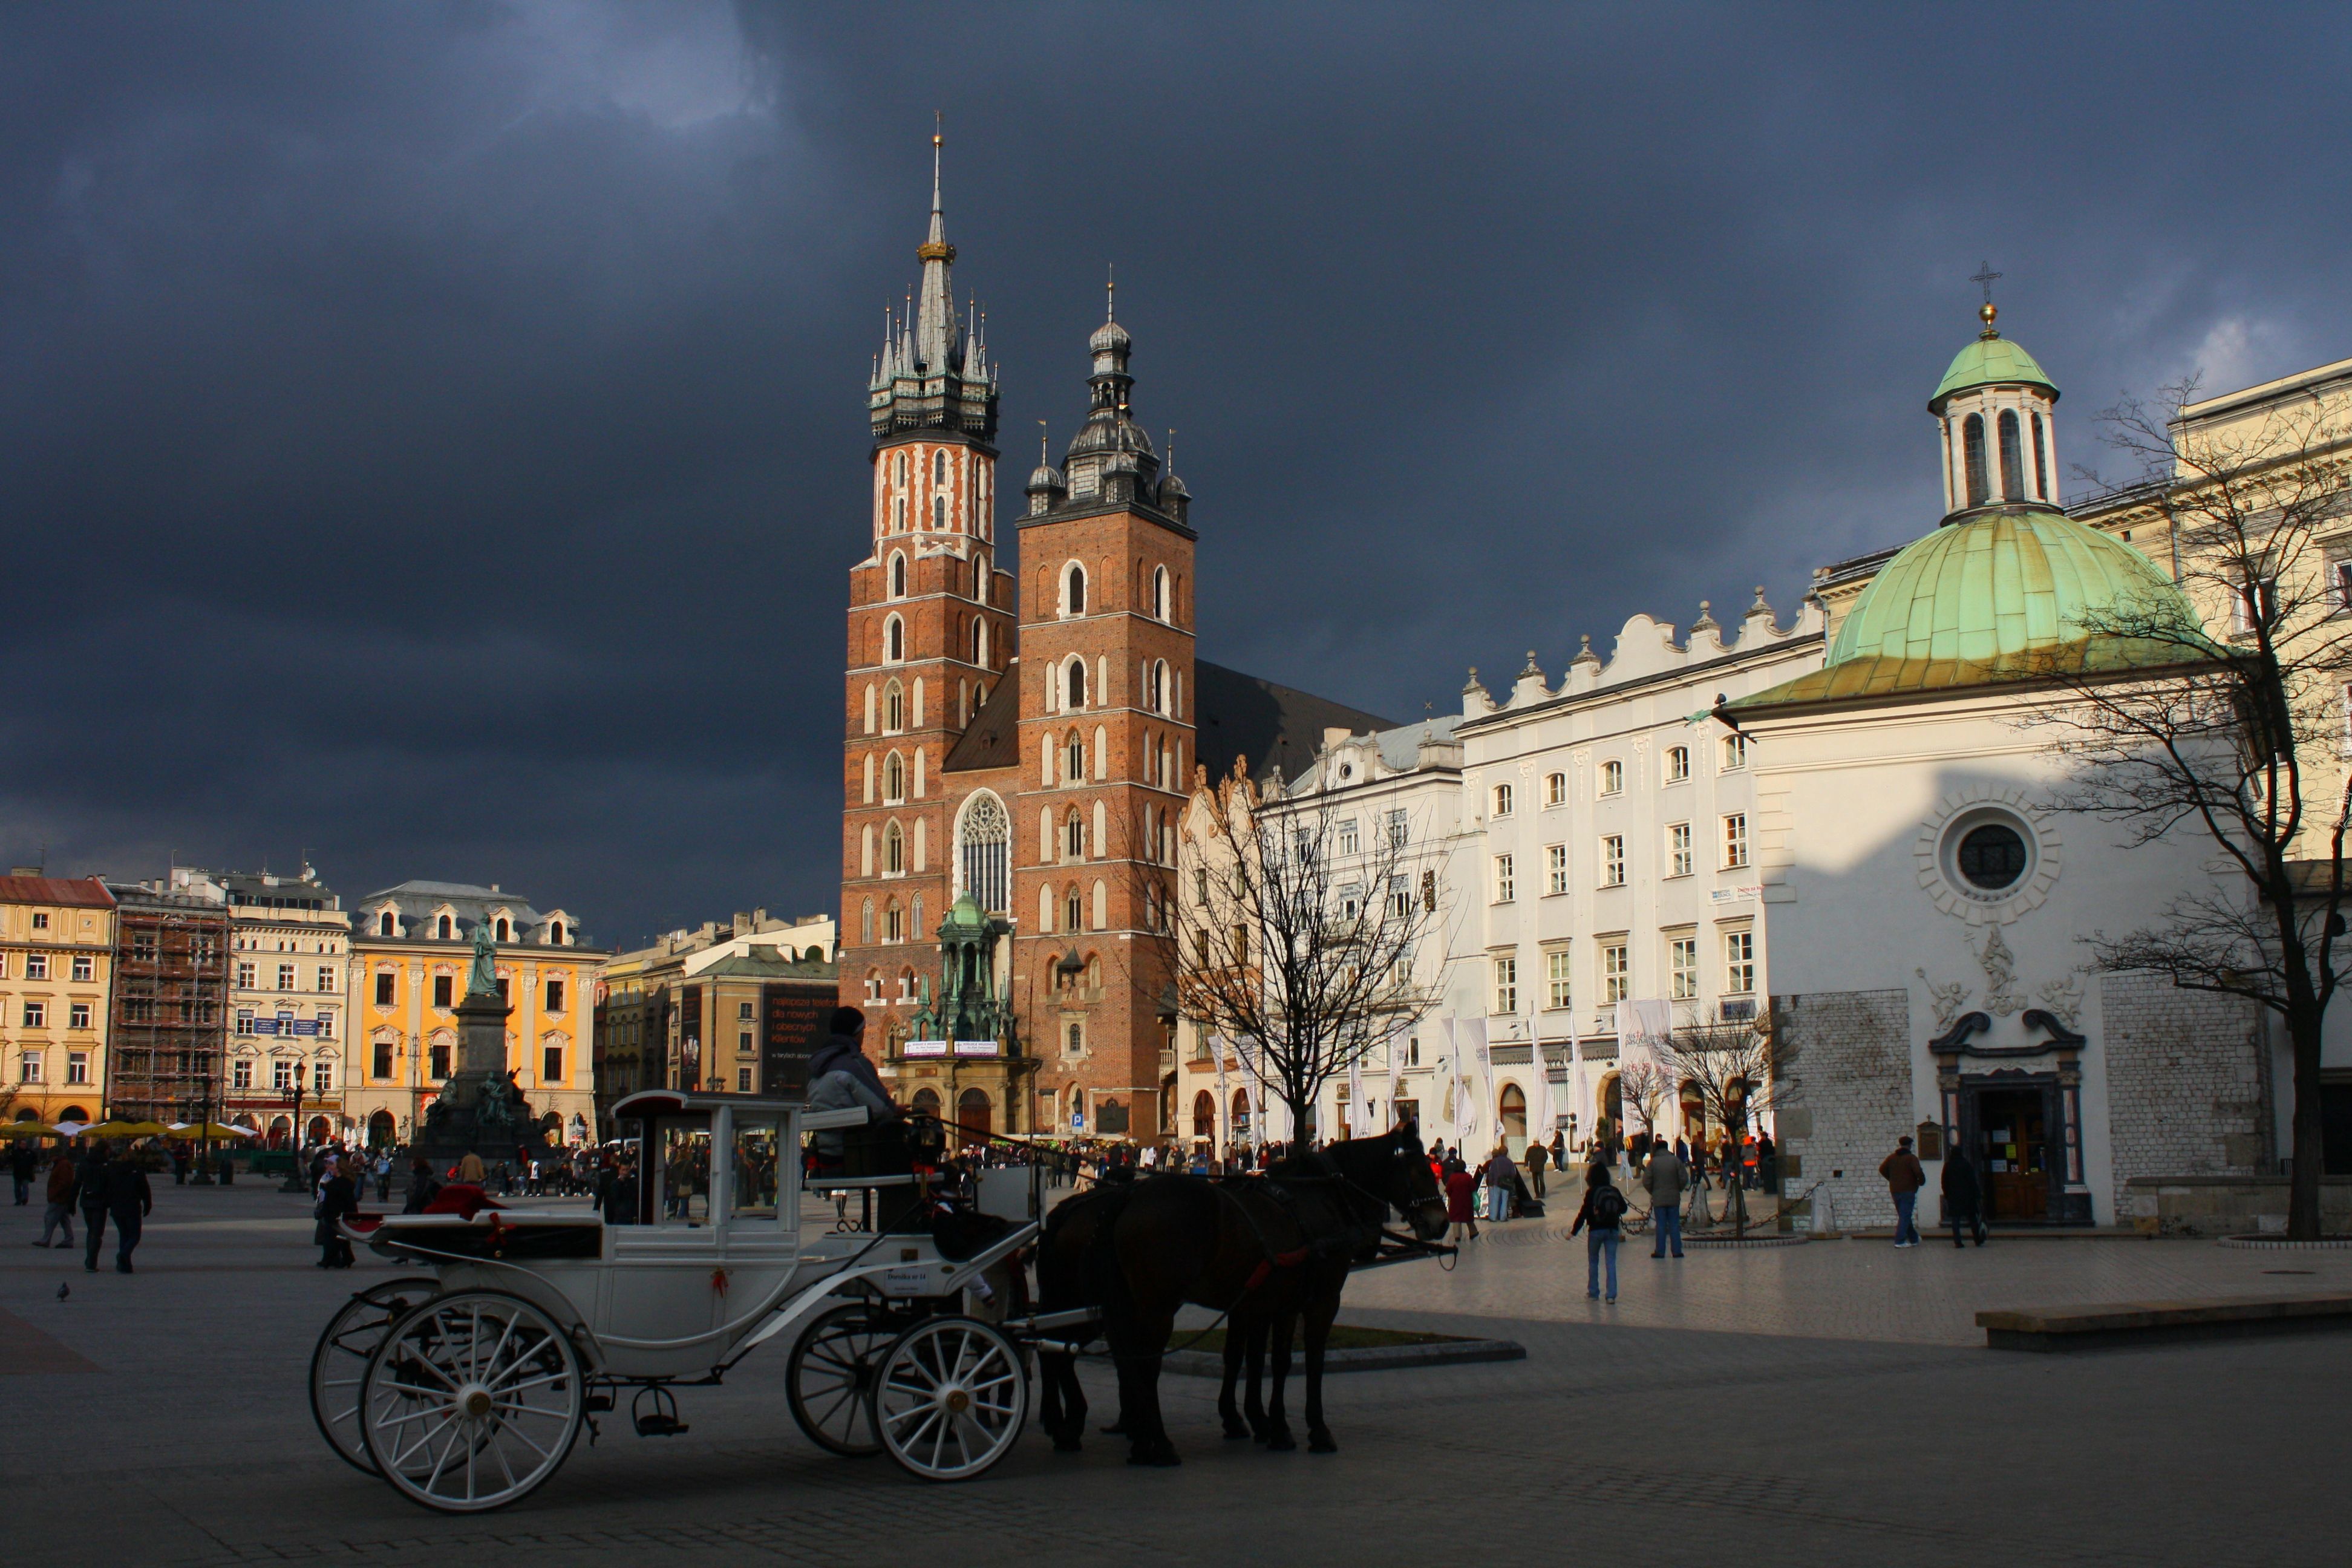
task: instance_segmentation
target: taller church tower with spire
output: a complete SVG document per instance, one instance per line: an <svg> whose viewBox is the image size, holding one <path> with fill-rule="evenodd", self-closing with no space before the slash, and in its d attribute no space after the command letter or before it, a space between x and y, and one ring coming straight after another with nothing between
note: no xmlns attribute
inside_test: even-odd
<svg viewBox="0 0 2352 1568"><path fill-rule="evenodd" d="M913 975L934 968L920 957L950 902L949 823L941 763L1010 664L1014 651L1013 578L996 565L994 518L998 389L979 316L960 321L951 290L954 247L947 241L940 181L940 136L934 134L934 193L927 238L918 248L922 282L906 315L890 315L867 388L872 433L870 552L851 569L846 655L843 890L838 957L845 1002L894 1005L887 1016L903 1019L915 1005ZM877 1047L899 1027L876 1020Z"/></svg>

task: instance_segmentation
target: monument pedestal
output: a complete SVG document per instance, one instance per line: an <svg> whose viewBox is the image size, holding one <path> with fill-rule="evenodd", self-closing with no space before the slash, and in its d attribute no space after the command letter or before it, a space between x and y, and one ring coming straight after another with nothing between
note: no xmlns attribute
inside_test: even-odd
<svg viewBox="0 0 2352 1568"><path fill-rule="evenodd" d="M455 1008L460 1030L458 1068L428 1108L415 1148L437 1171L473 1152L488 1165L520 1163L541 1149L544 1137L530 1107L517 1089L506 1062L506 1022L512 1009L496 992L469 992Z"/></svg>

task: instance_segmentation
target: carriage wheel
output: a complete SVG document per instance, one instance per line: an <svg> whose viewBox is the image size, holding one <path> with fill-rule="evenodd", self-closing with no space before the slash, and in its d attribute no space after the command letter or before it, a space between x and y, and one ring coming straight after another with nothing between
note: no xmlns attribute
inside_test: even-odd
<svg viewBox="0 0 2352 1568"><path fill-rule="evenodd" d="M331 1321L315 1346L310 1371L310 1402L315 1423L337 1456L367 1474L377 1473L364 1446L359 1417L361 1387L369 1361L394 1322L438 1291L438 1281L430 1278L406 1278L378 1284L352 1296Z"/></svg>
<svg viewBox="0 0 2352 1568"><path fill-rule="evenodd" d="M872 1397L883 1357L900 1329L885 1310L862 1301L832 1308L814 1320L795 1342L787 1363L787 1401L796 1423L810 1439L829 1451L845 1457L869 1457L883 1450L875 1431Z"/></svg>
<svg viewBox="0 0 2352 1568"><path fill-rule="evenodd" d="M995 1327L971 1318L949 1316L925 1320L898 1338L884 1359L873 1397L875 1424L884 1447L899 1465L923 1479L967 1479L984 1472L1012 1448L1025 1421L1028 1390L1022 1354L1011 1340Z"/></svg>
<svg viewBox="0 0 2352 1568"><path fill-rule="evenodd" d="M370 1457L380 1473L408 1498L441 1511L477 1512L516 1501L543 1483L562 1465L583 1424L585 1383L572 1346L558 1325L536 1306L512 1294L476 1290L440 1297L421 1306L393 1326L369 1363L361 1393L361 1426Z"/></svg>

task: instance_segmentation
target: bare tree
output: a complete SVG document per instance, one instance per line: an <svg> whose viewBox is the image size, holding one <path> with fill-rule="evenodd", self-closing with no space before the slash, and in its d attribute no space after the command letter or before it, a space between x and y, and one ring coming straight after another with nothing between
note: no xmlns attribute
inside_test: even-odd
<svg viewBox="0 0 2352 1568"><path fill-rule="evenodd" d="M2165 388L2156 407L2128 398L2103 416L2110 446L2143 469L2137 489L2123 496L2169 524L2173 574L2192 603L2230 618L2227 641L2217 641L2168 595L2084 616L2085 642L2126 657L2054 660L2051 672L2068 700L2028 721L2055 728L2074 769L2056 805L2124 826L2126 847L2188 834L2213 847L2223 874L2175 898L2149 924L2090 942L2101 969L2159 973L2181 988L2243 998L2280 1019L2288 1039L2294 1079L2288 1236L2314 1239L2320 1228L2322 1022L2343 978L2344 844L2352 796L2341 755L2352 667L2352 623L2320 534L2344 523L2352 469L2345 423L2322 405L2302 402L2227 427L2204 429L2183 415L2196 390L2194 380Z"/></svg>
<svg viewBox="0 0 2352 1568"><path fill-rule="evenodd" d="M1691 1025L1675 1028L1655 1048L1662 1075L1697 1100L1704 1117L1723 1127L1730 1152L1725 1166L1730 1195L1727 1216L1734 1222L1736 1236L1744 1237L1748 1223L1738 1155L1749 1126L1765 1115L1795 1104L1801 1089L1794 1072L1798 1047L1774 1036L1767 1020Z"/></svg>
<svg viewBox="0 0 2352 1568"><path fill-rule="evenodd" d="M1616 1077L1621 1105L1638 1121L1644 1134L1653 1132L1672 1087L1667 1075L1654 1060L1636 1058L1621 1067Z"/></svg>
<svg viewBox="0 0 2352 1568"><path fill-rule="evenodd" d="M1412 964L1425 938L1439 926L1444 901L1434 849L1413 844L1410 826L1339 817L1337 804L1322 791L1286 799L1276 783L1263 798L1237 764L1233 776L1212 783L1203 771L1183 822L1177 896L1159 908L1167 968L1175 975L1176 1008L1205 1034L1223 1036L1246 1055L1289 1110L1293 1130L1305 1129L1319 1089L1434 1005L1438 988L1415 984Z"/></svg>

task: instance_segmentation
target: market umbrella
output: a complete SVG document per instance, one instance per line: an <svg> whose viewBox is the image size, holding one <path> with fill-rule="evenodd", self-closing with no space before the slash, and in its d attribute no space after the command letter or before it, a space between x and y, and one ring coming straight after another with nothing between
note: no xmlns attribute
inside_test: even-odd
<svg viewBox="0 0 2352 1568"><path fill-rule="evenodd" d="M169 1130L173 1136L200 1140L219 1140L236 1137L250 1137L251 1130L212 1122L204 1123L173 1124Z"/></svg>
<svg viewBox="0 0 2352 1568"><path fill-rule="evenodd" d="M162 1124L154 1121L127 1121L116 1120L83 1129L84 1135L103 1139L151 1137L166 1135L169 1130Z"/></svg>
<svg viewBox="0 0 2352 1568"><path fill-rule="evenodd" d="M62 1121L55 1124L55 1131L61 1136L71 1138L79 1136L89 1128L89 1123L68 1121Z"/></svg>
<svg viewBox="0 0 2352 1568"><path fill-rule="evenodd" d="M29 1120L0 1123L0 1137L57 1136L60 1133L58 1128L36 1121Z"/></svg>

